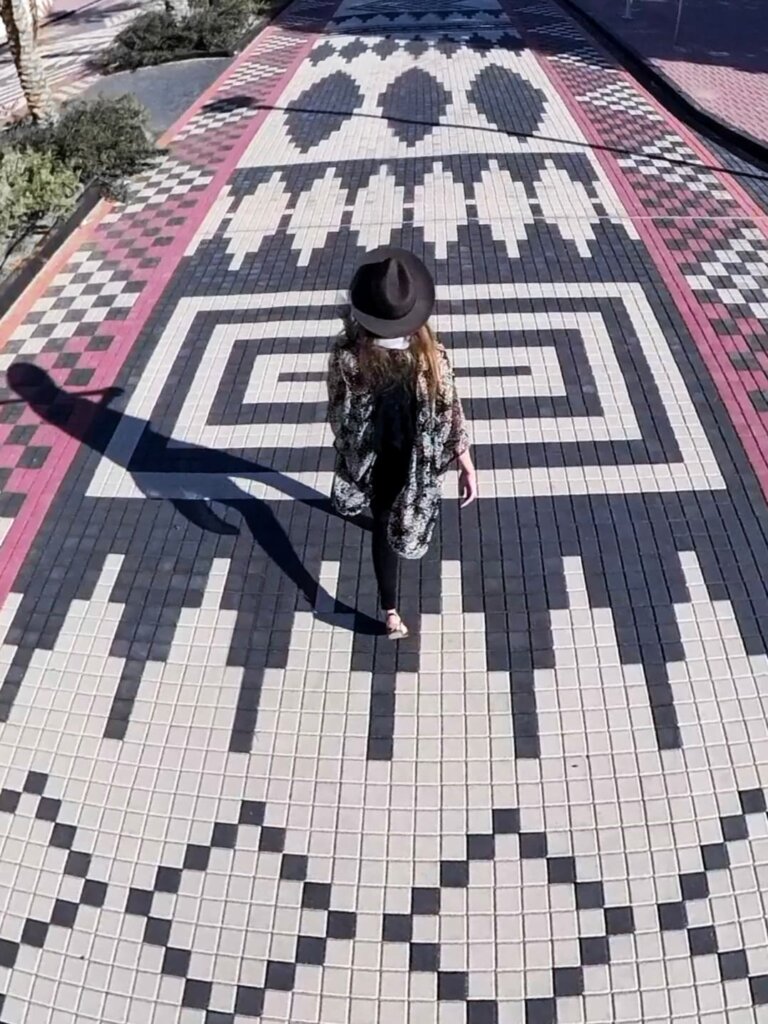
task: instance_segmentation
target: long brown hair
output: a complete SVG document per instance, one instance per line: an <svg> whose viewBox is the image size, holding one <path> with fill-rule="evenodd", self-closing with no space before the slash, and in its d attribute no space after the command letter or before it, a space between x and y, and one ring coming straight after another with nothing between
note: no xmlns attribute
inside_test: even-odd
<svg viewBox="0 0 768 1024"><path fill-rule="evenodd" d="M427 323L409 337L409 348L403 352L381 348L375 344L376 339L361 327L352 323L350 340L355 342L361 375L367 387L375 390L384 387L399 375L406 373L412 368L424 373L430 398L434 402L437 396L441 380L440 349L438 338Z"/></svg>

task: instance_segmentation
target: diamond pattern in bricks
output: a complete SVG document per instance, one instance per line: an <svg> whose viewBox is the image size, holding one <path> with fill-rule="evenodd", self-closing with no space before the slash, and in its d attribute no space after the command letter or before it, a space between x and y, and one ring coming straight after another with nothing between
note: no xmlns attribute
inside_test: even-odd
<svg viewBox="0 0 768 1024"><path fill-rule="evenodd" d="M0 1016L2 1021L350 1024L421 1019L442 1023L760 1022L768 997L764 848L768 831L768 621L766 476L744 438L761 420L753 395L749 418L730 415L730 381L712 371L699 322L762 323L763 236L728 178L547 3L509 5L483 0L344 0L337 9L290 7L183 126L164 161L141 179L127 203L109 212L31 308L0 355L0 368L33 361L56 381L55 402L0 405L0 543L13 571L0 601L0 812L4 899L0 901ZM328 504L335 455L326 422L324 372L351 270L365 250L391 242L422 253L438 283L434 323L452 356L474 443L481 499L460 514L451 473L436 539L425 559L401 566L402 610L413 634L397 646L381 636L365 523L340 521ZM718 353L756 391L757 369L734 365L745 349L731 338ZM659 235L648 234L641 209L655 201ZM756 326L748 354L763 355Z"/></svg>

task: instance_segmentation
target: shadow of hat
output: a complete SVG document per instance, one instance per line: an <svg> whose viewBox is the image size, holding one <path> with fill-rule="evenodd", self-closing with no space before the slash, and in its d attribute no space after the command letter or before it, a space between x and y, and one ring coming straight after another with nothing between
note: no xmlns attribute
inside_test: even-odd
<svg viewBox="0 0 768 1024"><path fill-rule="evenodd" d="M38 403L52 400L59 392L59 388L47 372L42 368L30 363L19 362L11 365L8 369L6 375L8 385L12 391L30 403Z"/></svg>

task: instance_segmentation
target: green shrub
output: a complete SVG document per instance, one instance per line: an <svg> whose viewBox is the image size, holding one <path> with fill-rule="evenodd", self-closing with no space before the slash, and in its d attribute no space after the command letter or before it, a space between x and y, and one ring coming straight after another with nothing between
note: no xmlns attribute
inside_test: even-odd
<svg viewBox="0 0 768 1024"><path fill-rule="evenodd" d="M221 52L234 53L237 46L259 12L259 6L247 0L218 0L218 2L203 6L198 10L194 10L189 20L197 34L202 49L206 52Z"/></svg>
<svg viewBox="0 0 768 1024"><path fill-rule="evenodd" d="M5 251L11 242L41 220L51 220L68 212L73 206L81 188L78 176L72 167L61 161L52 152L30 148L18 149L4 146L0 151L0 237Z"/></svg>
<svg viewBox="0 0 768 1024"><path fill-rule="evenodd" d="M45 150L50 148L51 131L49 125L35 123L30 119L13 123L0 133L0 159L7 150L20 150L24 149Z"/></svg>
<svg viewBox="0 0 768 1024"><path fill-rule="evenodd" d="M87 185L96 184L104 195L120 198L125 195L125 180L148 167L158 153L147 135L147 114L133 97L124 96L115 99L105 98L74 103L64 109L57 123L50 125L36 125L28 122L11 127L0 134L0 236L4 253L13 241L38 222L51 222L69 210Z"/></svg>
<svg viewBox="0 0 768 1024"><path fill-rule="evenodd" d="M0 153L6 148L25 149L51 153L58 161L73 168L83 185L96 184L107 194L113 195L121 181L146 169L158 154L147 132L148 116L145 110L134 97L126 95L115 98L100 97L93 100L80 100L65 106L57 123L50 125L39 125L24 121L0 134Z"/></svg>
<svg viewBox="0 0 768 1024"><path fill-rule="evenodd" d="M258 0L219 0L210 4L204 0L197 0L192 6L192 12L189 17L177 22L165 11L153 11L140 15L116 36L109 48L94 61L104 71L126 70L165 63L171 61L214 54L232 54L263 6Z"/></svg>
<svg viewBox="0 0 768 1024"><path fill-rule="evenodd" d="M72 166L84 184L96 182L109 191L114 191L122 180L138 173L146 168L157 155L147 131L148 118L145 110L134 97L126 95L116 98L100 98L75 102L65 108L59 120L49 131L51 148L55 151L61 161Z"/></svg>
<svg viewBox="0 0 768 1024"><path fill-rule="evenodd" d="M158 64L178 58L178 54L192 55L196 48L196 39L186 20L178 24L164 11L152 11L140 15L118 34L107 49L95 59L102 70L130 70L140 67Z"/></svg>

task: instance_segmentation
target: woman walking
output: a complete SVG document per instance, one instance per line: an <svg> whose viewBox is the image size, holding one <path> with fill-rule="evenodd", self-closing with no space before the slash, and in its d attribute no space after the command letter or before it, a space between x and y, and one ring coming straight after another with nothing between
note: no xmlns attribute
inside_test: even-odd
<svg viewBox="0 0 768 1024"><path fill-rule="evenodd" d="M368 505L373 516L372 557L388 636L395 641L409 634L398 612L397 589L398 557L418 559L426 552L439 512L441 476L456 463L463 508L476 498L476 479L462 407L447 353L427 324L435 299L434 283L424 263L407 251L384 247L368 254L354 276L350 290L351 319L331 352L328 381L329 417L337 454L332 498L335 509L345 516L357 516Z"/></svg>

